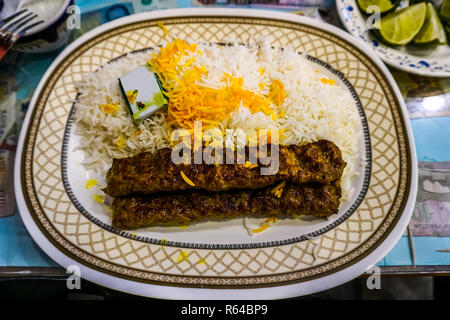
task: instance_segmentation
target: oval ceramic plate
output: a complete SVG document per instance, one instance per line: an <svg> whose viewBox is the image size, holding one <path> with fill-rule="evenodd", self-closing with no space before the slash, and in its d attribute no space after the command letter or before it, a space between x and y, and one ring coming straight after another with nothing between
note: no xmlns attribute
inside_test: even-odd
<svg viewBox="0 0 450 320"><path fill-rule="evenodd" d="M420 48L409 45L407 46L388 46L379 41L367 28L367 18L360 11L355 0L337 0L336 5L341 20L346 29L357 38L361 39L385 62L390 65L403 71L417 74L425 76L442 77L450 77L450 49L448 45L441 45L434 48ZM402 1L400 5L406 5L409 1Z"/></svg>
<svg viewBox="0 0 450 320"><path fill-rule="evenodd" d="M108 287L136 294L162 298L228 298L257 299L291 297L323 290L350 280L361 274L378 261L393 247L408 223L416 195L416 162L414 145L404 105L394 80L380 60L359 41L337 28L295 15L253 10L194 9L190 10L170 10L134 15L104 25L88 33L70 45L55 61L43 78L34 96L22 130L16 161L16 192L21 216L29 232L42 249L62 266L78 265L84 278ZM155 227L138 230L132 233L111 227L110 219L92 199L92 195L84 187L87 178L94 177L79 164L83 156L80 151L74 151L80 138L72 133L73 102L77 94L74 84L84 75L128 53L158 46L164 35L157 22L163 23L177 37L219 42L232 38L245 39L257 35L268 36L273 46L282 48L288 46L309 54L309 59L345 85L354 97L364 135L360 145L360 155L363 160L359 177L353 180L354 194L342 204L338 214L329 220L283 220L267 231L254 237L248 235L240 219L195 224L184 229Z"/></svg>

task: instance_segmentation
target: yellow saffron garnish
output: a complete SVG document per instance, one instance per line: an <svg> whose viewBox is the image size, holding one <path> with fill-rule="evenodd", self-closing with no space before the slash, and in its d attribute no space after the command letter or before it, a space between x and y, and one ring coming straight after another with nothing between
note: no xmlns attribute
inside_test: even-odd
<svg viewBox="0 0 450 320"><path fill-rule="evenodd" d="M252 232L255 233L259 233L264 231L270 227L271 226L267 223L263 224L260 228L253 229Z"/></svg>
<svg viewBox="0 0 450 320"><path fill-rule="evenodd" d="M259 86L260 90L264 90L264 89L266 85L266 83L260 83Z"/></svg>
<svg viewBox="0 0 450 320"><path fill-rule="evenodd" d="M168 35L168 31L165 25L160 22L158 22L156 23L159 28L163 31L165 37L166 36Z"/></svg>
<svg viewBox="0 0 450 320"><path fill-rule="evenodd" d="M161 241L160 242L162 247L166 245L167 243L167 239L163 239L165 238L161 239Z"/></svg>
<svg viewBox="0 0 450 320"><path fill-rule="evenodd" d="M181 176L185 182L191 186L195 186L195 184L185 175L183 171L180 171Z"/></svg>
<svg viewBox="0 0 450 320"><path fill-rule="evenodd" d="M248 161L247 160L243 166L246 168L252 169L259 166L257 165L259 164L253 164Z"/></svg>
<svg viewBox="0 0 450 320"><path fill-rule="evenodd" d="M89 179L88 181L87 179L86 186L85 185L86 189L89 189L95 186L96 184L97 186L97 180L95 179Z"/></svg>
<svg viewBox="0 0 450 320"><path fill-rule="evenodd" d="M187 67L192 65L194 63L195 59L195 57L193 57L189 59L183 66L183 67Z"/></svg>
<svg viewBox="0 0 450 320"><path fill-rule="evenodd" d="M285 92L283 83L279 80L274 80L271 86L269 98L277 105L281 105L283 103L286 96L286 92Z"/></svg>
<svg viewBox="0 0 450 320"><path fill-rule="evenodd" d="M203 75L204 75L208 74L208 70L203 66L200 67L194 66L194 69L199 73Z"/></svg>
<svg viewBox="0 0 450 320"><path fill-rule="evenodd" d="M333 85L337 82L336 81L332 79L322 78L321 77L320 81L325 84Z"/></svg>
<svg viewBox="0 0 450 320"><path fill-rule="evenodd" d="M252 113L262 112L268 116L274 114L270 106L271 102L278 103L284 99L284 91L281 83L273 85L273 93L268 97L243 88L243 78L225 74L222 80L226 86L219 88L213 88L204 86L197 83L209 72L203 67L192 66L193 59L198 53L196 44L189 45L185 40L176 39L159 50L159 54L152 57L149 63L159 76L168 98L168 116L167 120L171 125L187 129L192 129L195 121L203 121L202 129L206 130L212 127L217 126L242 104L244 106L250 109ZM188 61L184 64L179 63L185 55L189 57Z"/></svg>
<svg viewBox="0 0 450 320"><path fill-rule="evenodd" d="M278 219L276 218L278 217L271 217L267 219L266 218L265 223L264 223L258 228L252 230L253 233L258 233L262 232L266 230L270 227L270 223L276 223Z"/></svg>
<svg viewBox="0 0 450 320"><path fill-rule="evenodd" d="M265 69L261 67L259 70L260 75L263 75L265 70L263 70Z"/></svg>
<svg viewBox="0 0 450 320"><path fill-rule="evenodd" d="M102 195L93 194L92 197L95 201L101 204L104 202L104 196Z"/></svg>
<svg viewBox="0 0 450 320"><path fill-rule="evenodd" d="M119 150L121 150L123 146L124 142L124 140L123 136L120 136L116 142L114 143L118 146Z"/></svg>
<svg viewBox="0 0 450 320"><path fill-rule="evenodd" d="M284 187L286 183L286 181L281 182L280 184L273 188L271 192L277 197L280 198L282 194Z"/></svg>
<svg viewBox="0 0 450 320"><path fill-rule="evenodd" d="M132 235L132 237L135 237L136 236L136 232L135 231Z"/></svg>
<svg viewBox="0 0 450 320"><path fill-rule="evenodd" d="M198 264L204 265L205 263L206 265L206 260L203 258L201 258L198 262Z"/></svg>
<svg viewBox="0 0 450 320"><path fill-rule="evenodd" d="M120 110L119 103L106 103L108 104L103 104L98 107L103 110L106 114L109 114L114 112Z"/></svg>
<svg viewBox="0 0 450 320"><path fill-rule="evenodd" d="M187 260L188 256L189 256L188 252L184 251L181 251L180 254L177 259L177 262L181 262Z"/></svg>

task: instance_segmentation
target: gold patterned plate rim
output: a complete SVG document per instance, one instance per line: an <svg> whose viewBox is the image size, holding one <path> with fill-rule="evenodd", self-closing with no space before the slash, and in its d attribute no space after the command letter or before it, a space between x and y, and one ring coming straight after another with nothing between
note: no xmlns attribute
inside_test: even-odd
<svg viewBox="0 0 450 320"><path fill-rule="evenodd" d="M68 46L58 57L43 77L31 101L20 137L15 168L15 190L21 218L34 240L50 257L63 266L78 265L83 278L111 288L136 294L162 298L210 298L225 299L231 294L238 299L260 299L290 297L320 291L350 280L364 272L383 257L394 245L406 227L411 215L417 188L417 164L414 143L403 100L392 76L376 55L368 50L363 43L335 27L296 15L267 11L239 9L173 9L139 14L116 20L90 31ZM258 248L181 248L175 245L168 247L146 243L108 232L84 217L70 201L62 180L62 142L73 100L73 85L67 77L69 71L72 80L76 75L75 68L86 71L80 63L87 54L95 57L95 49L109 54L97 63L97 67L125 53L155 45L156 22L162 22L171 29L207 28L213 38L223 30L229 30L229 34L267 32L280 47L287 44L308 49L309 54L343 73L355 89L364 108L368 120L373 158L369 190L358 209L341 225L325 233L317 245L312 240ZM137 34L138 40L128 47L112 45L112 40L125 43ZM184 252L180 249L188 251L189 258L177 263L174 258ZM318 247L318 259L312 259ZM207 40L204 32L198 37ZM65 203L70 209L60 209ZM48 188L50 182L54 187Z"/></svg>

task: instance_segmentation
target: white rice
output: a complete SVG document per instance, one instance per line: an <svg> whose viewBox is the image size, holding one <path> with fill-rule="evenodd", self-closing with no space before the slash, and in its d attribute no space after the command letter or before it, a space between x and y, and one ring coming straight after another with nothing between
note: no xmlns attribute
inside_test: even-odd
<svg viewBox="0 0 450 320"><path fill-rule="evenodd" d="M162 148L169 147L169 131L165 124L166 113L160 112L146 119L137 125L133 122L119 88L118 78L123 75L146 63L149 58L149 52L130 55L122 58L105 66L96 72L87 74L77 86L79 94L78 99L75 104L75 134L82 136L77 149L83 150L85 154L83 165L89 170L93 170L99 173L105 172L111 166L113 158L124 158L145 151L155 151ZM107 114L100 109L99 105L110 102L119 102L120 110L112 114ZM120 149L116 142L123 138L124 144Z"/></svg>
<svg viewBox="0 0 450 320"><path fill-rule="evenodd" d="M261 93L267 93L272 81L278 79L283 83L286 93L286 98L281 106L270 105L277 115L284 112L284 116L274 120L260 112L253 114L245 107L240 107L221 123L220 129L242 130L264 128L285 128L283 144L302 144L320 139L332 140L341 150L347 166L343 176L342 187L345 200L351 188L350 179L355 173L354 159L358 157L358 147L362 134L361 122L355 102L349 91L339 79L323 68L289 48L282 50L272 48L266 39L250 45L218 46L200 42L198 47L204 54L196 56L194 64L199 67L204 66L208 71L208 75L198 84L215 88L225 85L222 80L225 72L235 77L243 77L245 89L260 92L259 83L267 83L266 88ZM128 157L144 151L154 151L161 148L169 147L170 130L165 124L166 111L159 112L137 125L133 123L118 85L118 78L144 64L150 59L152 52L140 52L117 60L92 73L86 75L78 85L79 96L76 104L75 133L81 136L78 148L84 151L85 158L83 163L88 170L104 173L110 167L113 158ZM105 114L98 106L102 104L119 102L121 109L113 114ZM325 84L319 79L324 78L337 80L334 85ZM122 139L124 143L121 149L116 143ZM260 68L264 68L264 73L260 75Z"/></svg>

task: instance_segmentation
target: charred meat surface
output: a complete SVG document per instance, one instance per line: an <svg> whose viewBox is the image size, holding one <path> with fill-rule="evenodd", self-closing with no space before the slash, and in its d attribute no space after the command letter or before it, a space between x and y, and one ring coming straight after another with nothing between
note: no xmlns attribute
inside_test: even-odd
<svg viewBox="0 0 450 320"><path fill-rule="evenodd" d="M230 190L217 193L200 190L193 190L177 193L162 193L150 195L134 195L115 199L113 203L113 225L122 229L133 229L159 223L190 223L215 218L230 218L238 216L287 216L300 215L327 216L337 213L340 204L341 192L340 181L336 181L330 184L323 184L311 183L300 185L286 183L280 197L276 197L273 193L274 185L259 189Z"/></svg>
<svg viewBox="0 0 450 320"><path fill-rule="evenodd" d="M273 175L262 175L259 167L251 169L241 164L224 164L219 165L209 164L194 164L192 159L191 164L173 164L171 157L171 148L162 149L154 153L142 153L130 158L114 159L113 164L107 173L107 186L103 191L113 197L121 197L132 194L150 194L161 191L180 191L190 189L200 189L217 192L232 189L247 189L260 188L271 185L279 181L288 181L298 184L314 182L326 184L340 179L346 164L343 159L340 149L332 142L327 140L319 140L319 141L300 146L294 145L279 147L279 171ZM194 186L189 185L182 177L181 172L193 182ZM270 144L267 149L271 151Z"/></svg>

